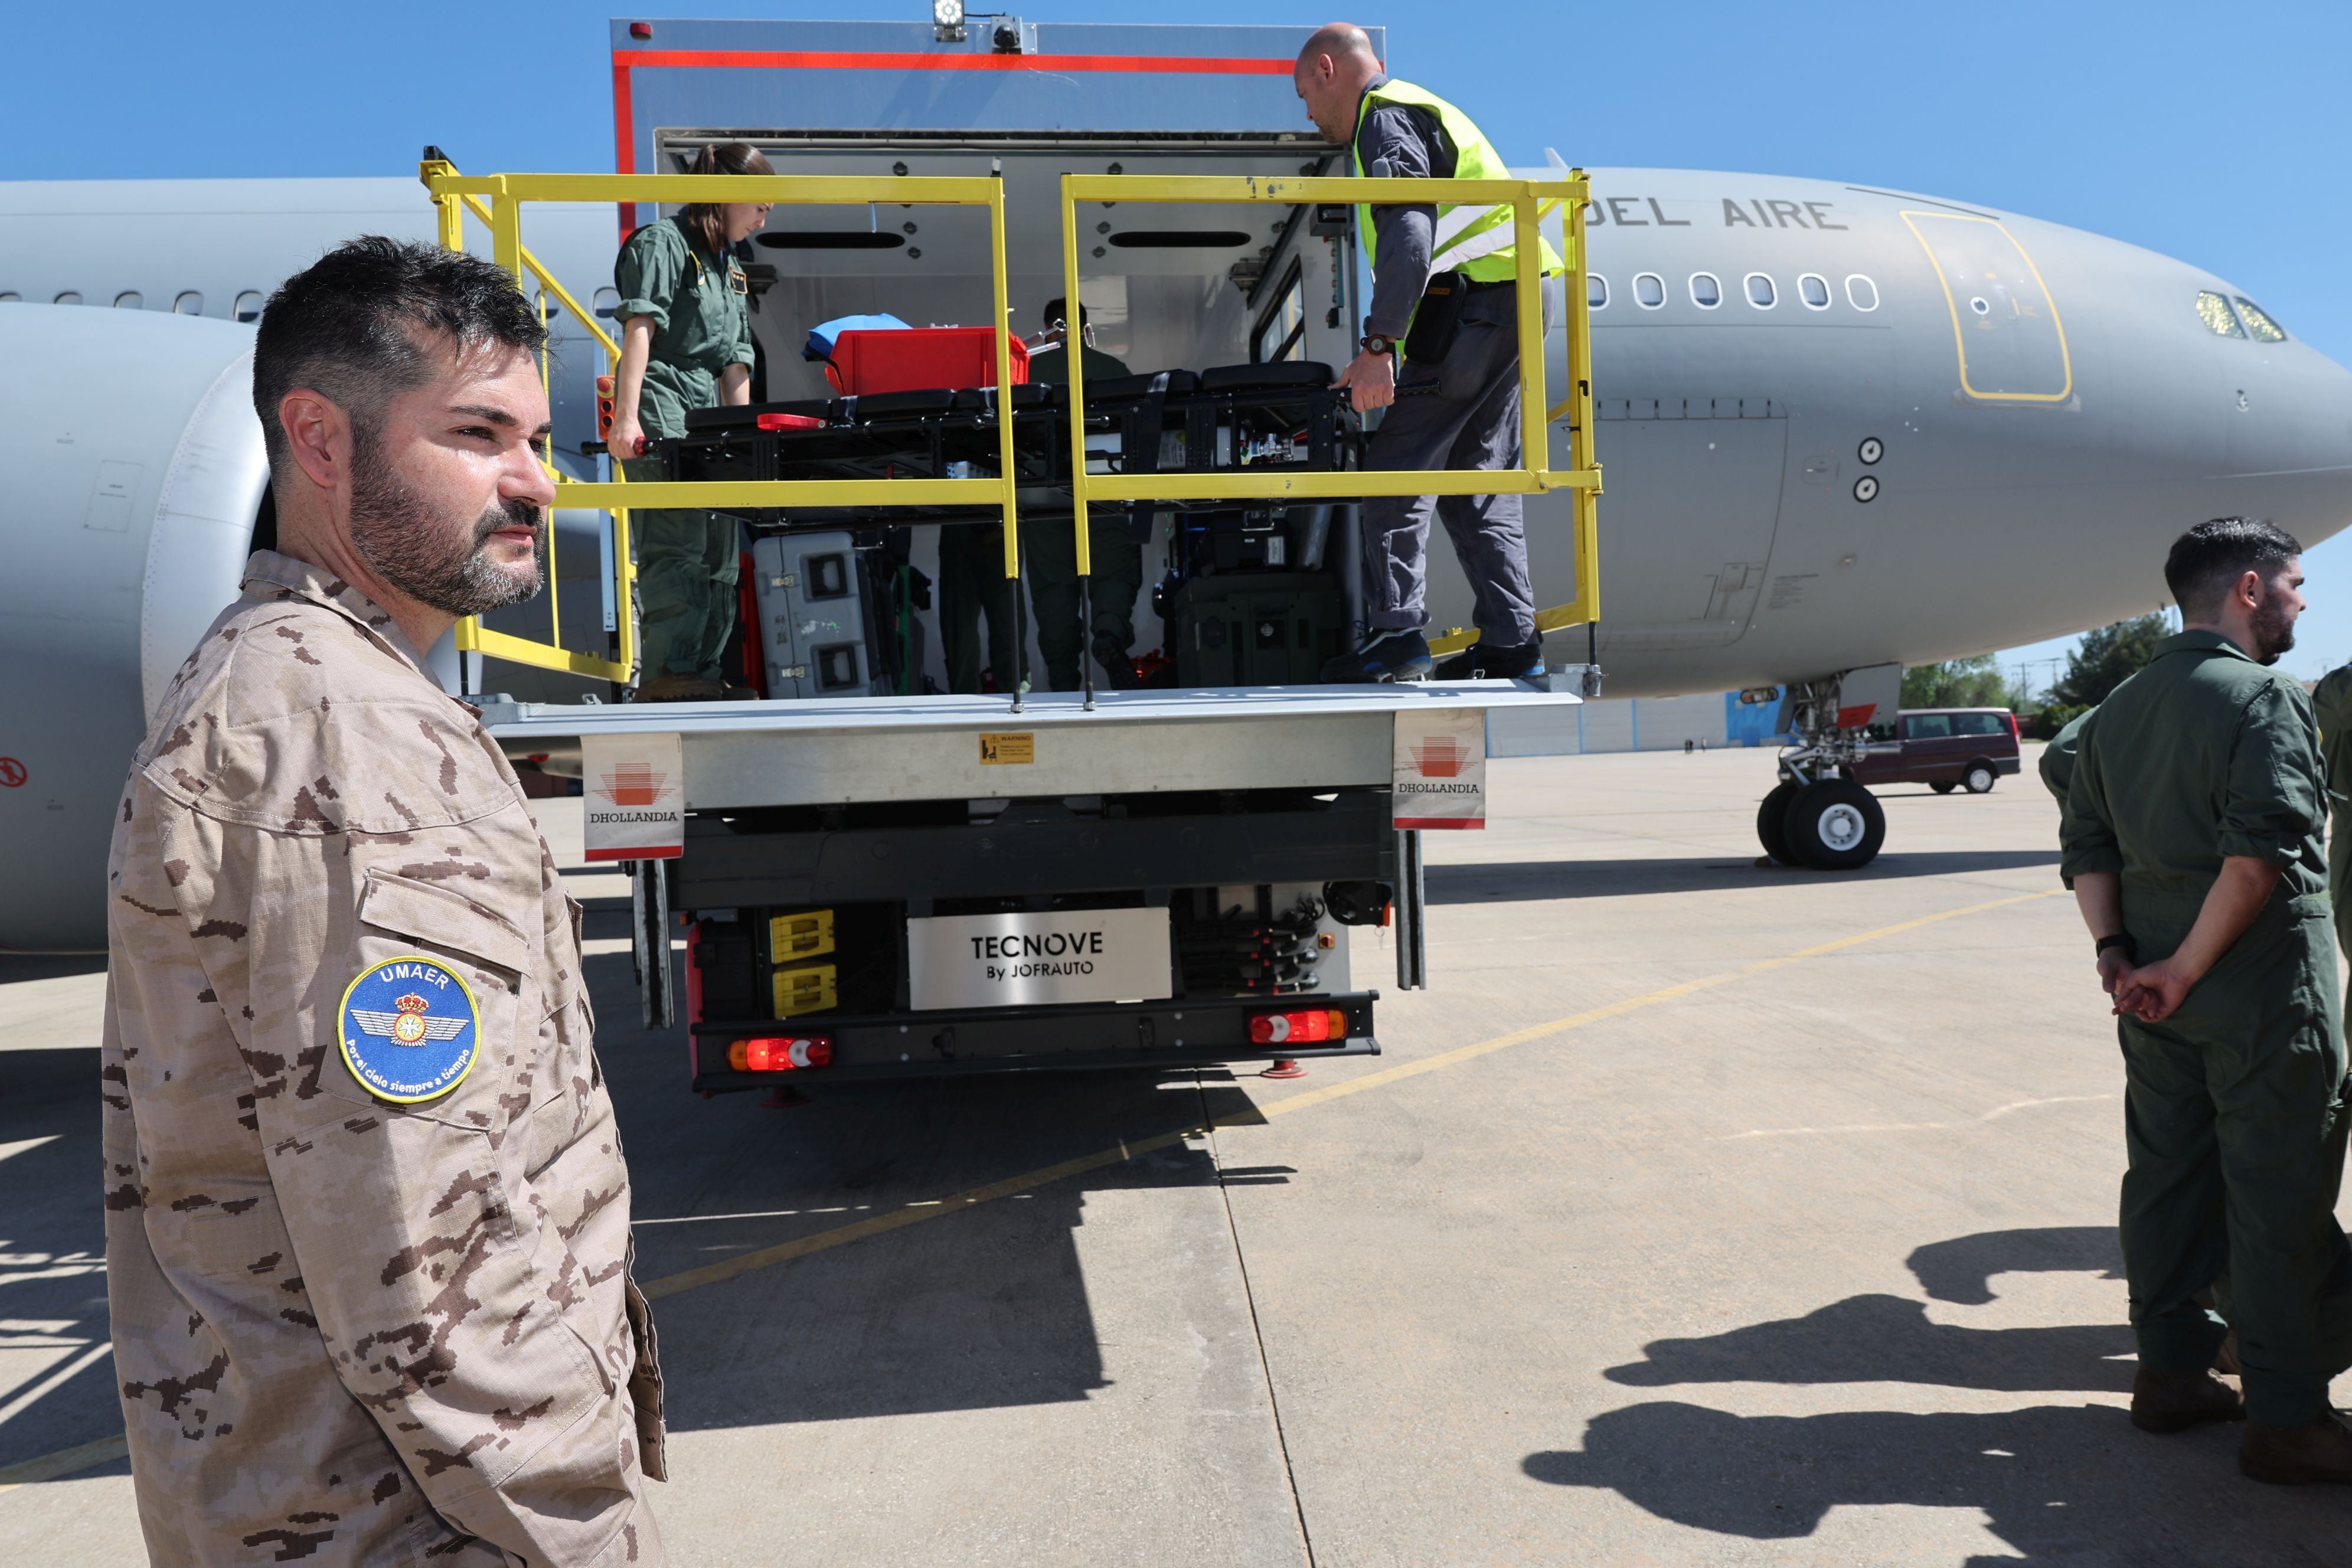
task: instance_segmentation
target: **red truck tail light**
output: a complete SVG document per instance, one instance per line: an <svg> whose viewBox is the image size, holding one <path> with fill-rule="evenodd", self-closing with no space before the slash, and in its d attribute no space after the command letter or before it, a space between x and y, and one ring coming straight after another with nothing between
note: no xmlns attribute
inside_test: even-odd
<svg viewBox="0 0 2352 1568"><path fill-rule="evenodd" d="M2014 710L2011 710L2006 715L2013 743L2021 740L2018 717Z"/></svg>
<svg viewBox="0 0 2352 1568"><path fill-rule="evenodd" d="M834 1044L830 1037L820 1036L741 1037L730 1043L728 1053L730 1067L735 1071L778 1072L829 1066L834 1060Z"/></svg>
<svg viewBox="0 0 2352 1568"><path fill-rule="evenodd" d="M1253 1015L1248 1026L1252 1044L1264 1045L1318 1043L1345 1039L1347 1032L1346 1016L1336 1009L1315 1010Z"/></svg>

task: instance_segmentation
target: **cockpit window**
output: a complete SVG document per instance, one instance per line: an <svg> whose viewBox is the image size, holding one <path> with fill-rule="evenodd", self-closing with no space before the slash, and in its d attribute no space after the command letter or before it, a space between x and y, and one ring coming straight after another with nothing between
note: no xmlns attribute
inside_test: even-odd
<svg viewBox="0 0 2352 1568"><path fill-rule="evenodd" d="M1643 309L1662 309L1665 296L1664 279L1656 273L1645 272L1635 276L1633 281L1637 301Z"/></svg>
<svg viewBox="0 0 2352 1568"><path fill-rule="evenodd" d="M2199 317L2209 331L2220 336L2243 339L2247 335L2224 297L2212 291L2199 291L2196 300L2196 308Z"/></svg>
<svg viewBox="0 0 2352 1568"><path fill-rule="evenodd" d="M2236 302L2238 309L2253 338L2263 342L2278 342L2286 341L2287 335L2268 314L2244 297L2237 296Z"/></svg>

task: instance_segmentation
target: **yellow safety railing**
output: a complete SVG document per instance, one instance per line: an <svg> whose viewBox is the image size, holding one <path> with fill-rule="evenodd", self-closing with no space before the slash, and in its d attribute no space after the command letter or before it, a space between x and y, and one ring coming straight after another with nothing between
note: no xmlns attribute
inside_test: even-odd
<svg viewBox="0 0 2352 1568"><path fill-rule="evenodd" d="M892 204L985 206L989 214L998 387L1011 384L1003 183L993 177L502 174L466 178L444 161L421 163L419 174L438 208L438 237L445 248L463 248L463 214L472 210L491 231L493 261L515 276L520 288L532 276L591 330L607 356L608 369L617 365L618 346L521 243L521 207L529 202L760 202L793 205ZM1006 578L1018 578L1017 481L1009 397L998 401L999 476L971 479L626 482L615 461L614 482L574 481L554 471L558 507L611 510L615 517L614 556L618 657L610 659L498 632L469 617L457 627L457 647L529 665L626 682L634 667L633 567L625 519L627 507L722 510L736 507L996 504L1003 513Z"/></svg>
<svg viewBox="0 0 2352 1568"><path fill-rule="evenodd" d="M1360 497L1570 492L1576 598L1537 613L1541 632L1596 621L1600 616L1596 507L1601 475L1592 455L1590 328L1586 294L1584 216L1590 187L1580 170L1558 180L1397 180L1226 176L1064 175L1061 201L1066 299L1079 300L1077 202L1475 204L1513 207L1519 329L1523 466L1515 469L1095 474L1086 472L1082 356L1068 355L1076 565L1081 577L1091 577L1088 501L1356 499ZM419 172L437 207L440 244L461 250L468 211L490 230L493 259L523 287L539 280L542 321L550 296L588 329L616 374L619 345L521 242L521 208L529 202L764 202L779 205L951 205L988 208L998 387L1011 384L1003 183L994 177L499 174L467 178L444 161L426 161ZM633 678L635 648L628 509L994 504L1003 516L1005 577L1020 577L1016 471L1009 397L996 400L1000 472L995 478L626 482L616 461L613 482L573 481L551 468L561 507L610 510L614 518L614 568L617 658L562 648L559 621L546 644L493 630L468 617L456 628L458 649L625 683ZM1555 406L1545 402L1540 223L1556 206L1563 213L1568 397ZM1570 436L1570 466L1550 468L1548 424L1564 418ZM1430 639L1441 654L1468 645L1472 634L1456 630ZM553 615L553 531L551 521L549 575Z"/></svg>
<svg viewBox="0 0 2352 1568"><path fill-rule="evenodd" d="M1532 493L1565 489L1572 494L1575 600L1538 613L1538 631L1550 631L1599 619L1597 503L1601 476L1592 455L1590 331L1585 278L1584 216L1590 184L1579 170L1561 179L1549 181L1320 177L1064 175L1061 200L1066 300L1081 299L1076 205L1079 202L1338 204L1475 204L1513 208L1521 392L1522 468L1498 470L1352 470L1287 474L1231 470L1171 474L1095 475L1073 462L1077 572L1090 576L1088 500L1303 500L1364 497ZM1546 404L1540 231L1542 217L1556 205L1564 212L1565 314L1570 395L1557 408ZM1085 451L1082 355L1072 354L1067 366L1073 453ZM1550 469L1548 420L1561 417L1568 422L1571 458L1566 469ZM1470 644L1472 633L1457 630L1430 639L1433 651L1448 654Z"/></svg>

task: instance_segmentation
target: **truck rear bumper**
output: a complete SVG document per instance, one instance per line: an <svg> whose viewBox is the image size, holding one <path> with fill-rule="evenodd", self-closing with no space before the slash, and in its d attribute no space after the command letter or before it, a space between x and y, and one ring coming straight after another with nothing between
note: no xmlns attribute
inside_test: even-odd
<svg viewBox="0 0 2352 1568"><path fill-rule="evenodd" d="M814 1016L801 1019L696 1024L691 1027L692 1089L706 1092L774 1087L1046 1070L1166 1070L1225 1063L1380 1054L1372 1016L1377 992L1244 999L1182 1000L859 1016ZM735 1071L726 1064L731 1040L761 1036L824 1037L834 1044L829 1066L781 1072ZM1260 1014L1334 1009L1345 1015L1347 1027L1342 1039L1277 1044L1253 1043L1249 1021Z"/></svg>

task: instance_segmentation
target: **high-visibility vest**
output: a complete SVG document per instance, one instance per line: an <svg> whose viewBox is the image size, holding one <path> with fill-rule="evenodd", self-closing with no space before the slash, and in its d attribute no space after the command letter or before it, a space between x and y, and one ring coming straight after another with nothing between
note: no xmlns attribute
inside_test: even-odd
<svg viewBox="0 0 2352 1568"><path fill-rule="evenodd" d="M1516 276L1515 210L1508 204L1489 206L1438 203L1433 247L1432 273L1456 271L1478 281L1508 280ZM1357 137L1351 140L1350 153L1355 174L1364 176L1360 141L1363 118L1377 107L1387 105L1419 108L1433 115L1456 154L1456 179L1510 179L1507 165L1467 116L1450 103L1411 83L1391 78L1365 92L1360 104ZM1367 203L1356 207L1360 234L1368 262L1373 262L1376 242L1372 207ZM1549 274L1565 269L1560 258L1538 234L1543 272Z"/></svg>

